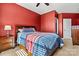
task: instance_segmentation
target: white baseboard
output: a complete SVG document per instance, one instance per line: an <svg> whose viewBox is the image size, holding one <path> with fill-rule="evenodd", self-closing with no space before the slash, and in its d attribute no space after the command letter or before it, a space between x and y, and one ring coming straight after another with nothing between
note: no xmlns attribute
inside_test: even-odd
<svg viewBox="0 0 79 59"><path fill-rule="evenodd" d="M61 38L64 39L72 39L72 37L70 38Z"/></svg>

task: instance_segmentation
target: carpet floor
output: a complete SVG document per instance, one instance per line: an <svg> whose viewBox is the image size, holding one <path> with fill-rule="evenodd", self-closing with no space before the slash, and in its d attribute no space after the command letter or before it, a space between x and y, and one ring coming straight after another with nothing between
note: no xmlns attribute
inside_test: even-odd
<svg viewBox="0 0 79 59"><path fill-rule="evenodd" d="M72 44L72 40L66 39L64 39L64 43L65 43L63 48L59 49L55 52L54 56L79 56L79 46L78 45L74 45Z"/></svg>
<svg viewBox="0 0 79 59"><path fill-rule="evenodd" d="M64 43L65 43L63 48L59 49L55 52L54 56L79 56L79 46L78 45L74 45L73 47L72 40L68 39L64 39ZM15 49L9 49L0 53L0 56L17 56L15 52L20 49L17 47L13 48Z"/></svg>

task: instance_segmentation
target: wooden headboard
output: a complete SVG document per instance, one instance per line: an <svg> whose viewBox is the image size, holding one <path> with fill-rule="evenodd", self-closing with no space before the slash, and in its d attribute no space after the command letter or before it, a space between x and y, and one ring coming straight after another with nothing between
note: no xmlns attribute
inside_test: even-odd
<svg viewBox="0 0 79 59"><path fill-rule="evenodd" d="M35 28L33 29L37 30L35 26L28 26L19 25L15 26L15 33L16 31L15 35L17 35L17 33L18 29L25 28Z"/></svg>
<svg viewBox="0 0 79 59"><path fill-rule="evenodd" d="M17 29L26 28L35 28L36 31L36 27L34 26L25 26L21 25L23 26L20 25L18 26L16 26L16 31Z"/></svg>

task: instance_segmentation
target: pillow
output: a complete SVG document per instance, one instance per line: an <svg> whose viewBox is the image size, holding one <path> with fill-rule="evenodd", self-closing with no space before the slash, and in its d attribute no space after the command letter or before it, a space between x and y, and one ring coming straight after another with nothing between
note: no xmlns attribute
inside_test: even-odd
<svg viewBox="0 0 79 59"><path fill-rule="evenodd" d="M35 29L33 28L23 28L22 32L35 32Z"/></svg>
<svg viewBox="0 0 79 59"><path fill-rule="evenodd" d="M22 29L18 29L18 32L22 32L24 30Z"/></svg>

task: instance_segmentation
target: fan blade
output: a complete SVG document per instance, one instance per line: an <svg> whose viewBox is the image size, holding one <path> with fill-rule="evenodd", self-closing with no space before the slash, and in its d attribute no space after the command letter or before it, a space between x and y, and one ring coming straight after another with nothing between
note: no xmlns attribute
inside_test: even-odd
<svg viewBox="0 0 79 59"><path fill-rule="evenodd" d="M49 3L45 3L45 5L49 6Z"/></svg>
<svg viewBox="0 0 79 59"><path fill-rule="evenodd" d="M38 7L40 3L37 3L36 7Z"/></svg>

